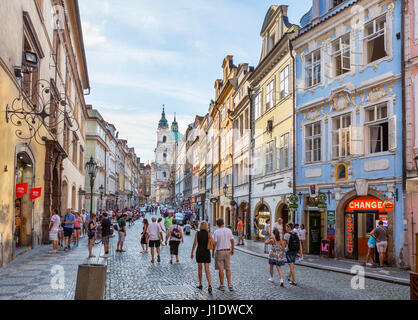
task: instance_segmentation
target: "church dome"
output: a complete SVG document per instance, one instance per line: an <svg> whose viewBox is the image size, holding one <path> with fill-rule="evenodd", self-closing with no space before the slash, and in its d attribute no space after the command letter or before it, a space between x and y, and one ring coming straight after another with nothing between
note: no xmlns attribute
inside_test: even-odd
<svg viewBox="0 0 418 320"><path fill-rule="evenodd" d="M165 109L163 108L162 116L160 121L159 122L159 129L167 129L169 128L167 118L166 120L165 113Z"/></svg>

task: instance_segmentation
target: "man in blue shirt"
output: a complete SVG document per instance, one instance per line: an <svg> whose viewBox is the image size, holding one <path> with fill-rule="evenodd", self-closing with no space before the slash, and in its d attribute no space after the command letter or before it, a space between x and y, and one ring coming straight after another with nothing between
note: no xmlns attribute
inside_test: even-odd
<svg viewBox="0 0 418 320"><path fill-rule="evenodd" d="M66 212L66 213L63 219L64 221L64 234L66 247L65 247L64 251L71 249L70 245L72 233L73 233L74 227L75 216L72 213L71 209L67 209Z"/></svg>

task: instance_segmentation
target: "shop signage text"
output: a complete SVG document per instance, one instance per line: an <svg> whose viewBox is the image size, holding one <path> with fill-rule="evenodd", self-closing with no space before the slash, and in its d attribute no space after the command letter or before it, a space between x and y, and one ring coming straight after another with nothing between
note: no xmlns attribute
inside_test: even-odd
<svg viewBox="0 0 418 320"><path fill-rule="evenodd" d="M353 215L345 215L345 234L346 232L345 239L345 254L347 258L354 258L354 219Z"/></svg>
<svg viewBox="0 0 418 320"><path fill-rule="evenodd" d="M30 195L30 199L33 200L37 199L37 198L41 197L41 194L42 188L33 188L32 190L31 188Z"/></svg>
<svg viewBox="0 0 418 320"><path fill-rule="evenodd" d="M19 198L23 196L27 193L28 189L28 183L21 183L16 185L16 198Z"/></svg>
<svg viewBox="0 0 418 320"><path fill-rule="evenodd" d="M380 200L376 198L368 196L364 196L366 197L359 197L351 201L348 205L346 209L346 212L351 213L353 213L357 211L377 211L380 213L386 213L385 207L385 203L384 203ZM391 202L392 206L392 210L391 211L393 210L393 202ZM390 207L390 203L386 206Z"/></svg>

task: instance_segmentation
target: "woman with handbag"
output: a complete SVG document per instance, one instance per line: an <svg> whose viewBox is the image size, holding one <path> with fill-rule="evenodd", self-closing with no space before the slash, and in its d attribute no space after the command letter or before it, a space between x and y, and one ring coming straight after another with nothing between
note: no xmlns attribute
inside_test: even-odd
<svg viewBox="0 0 418 320"><path fill-rule="evenodd" d="M147 219L144 219L143 222L143 231L141 234L141 243L140 241L142 248L142 253L148 253L148 239L149 235L147 231L148 230L148 226L149 224Z"/></svg>
<svg viewBox="0 0 418 320"><path fill-rule="evenodd" d="M209 268L211 261L211 254L210 250L214 250L214 242L212 236L209 231L207 222L201 222L199 229L201 230L196 233L191 255L192 261L194 257L194 252L197 246L196 256L196 260L198 264L198 271L199 285L197 288L201 290L203 289L202 280L202 274L203 264L204 264L206 276L208 283L208 290L209 294L212 294L211 278L211 274Z"/></svg>

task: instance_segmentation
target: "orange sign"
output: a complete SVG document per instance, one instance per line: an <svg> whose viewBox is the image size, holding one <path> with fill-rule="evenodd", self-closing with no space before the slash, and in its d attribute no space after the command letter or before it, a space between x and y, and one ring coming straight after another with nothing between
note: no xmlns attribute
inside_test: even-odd
<svg viewBox="0 0 418 320"><path fill-rule="evenodd" d="M387 211L385 212L390 212L394 210L394 203L391 201L387 201L385 202L384 203L384 209Z"/></svg>
<svg viewBox="0 0 418 320"><path fill-rule="evenodd" d="M355 199L350 202L347 206L345 212L348 213L352 213L364 211L376 211L380 213L385 213L389 212L385 209L385 203L382 201L374 197L368 196L363 196ZM394 206L393 201L392 204L392 211Z"/></svg>

